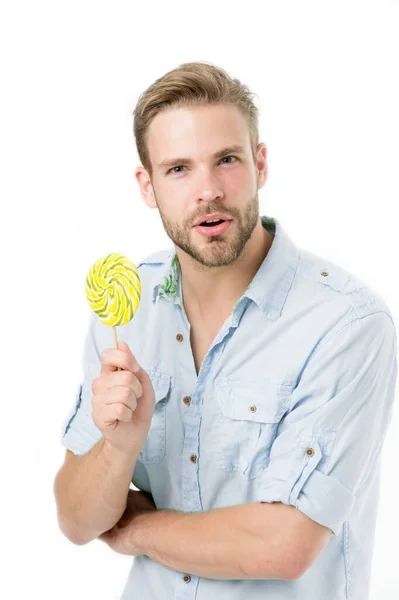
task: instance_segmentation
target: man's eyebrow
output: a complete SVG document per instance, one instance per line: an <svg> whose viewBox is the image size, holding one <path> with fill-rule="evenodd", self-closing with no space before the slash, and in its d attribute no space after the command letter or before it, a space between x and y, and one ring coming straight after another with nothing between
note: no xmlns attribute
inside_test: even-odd
<svg viewBox="0 0 399 600"><path fill-rule="evenodd" d="M171 159L167 159L158 164L158 170L166 169L178 165L187 165L192 164L193 160L189 158L179 157ZM222 149L213 154L212 157L215 159L221 158L225 155L234 153L235 154L242 154L245 152L245 148L240 145L232 145L234 146L229 146Z"/></svg>

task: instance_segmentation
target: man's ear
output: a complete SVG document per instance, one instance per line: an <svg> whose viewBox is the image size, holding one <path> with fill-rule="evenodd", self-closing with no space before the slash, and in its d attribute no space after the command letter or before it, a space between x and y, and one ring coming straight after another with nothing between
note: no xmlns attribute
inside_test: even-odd
<svg viewBox="0 0 399 600"><path fill-rule="evenodd" d="M265 185L268 175L267 152L267 146L263 143L259 143L257 147L257 158L256 165L257 173L258 189L261 189Z"/></svg>
<svg viewBox="0 0 399 600"><path fill-rule="evenodd" d="M140 166L135 169L135 176L138 182L141 196L148 207L153 208L157 208L157 204L155 198L151 181L148 171L144 167Z"/></svg>

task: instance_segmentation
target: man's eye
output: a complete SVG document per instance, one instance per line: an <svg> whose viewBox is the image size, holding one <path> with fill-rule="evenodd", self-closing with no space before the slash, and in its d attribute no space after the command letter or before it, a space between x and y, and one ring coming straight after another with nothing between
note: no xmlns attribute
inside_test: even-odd
<svg viewBox="0 0 399 600"><path fill-rule="evenodd" d="M232 159L230 158L234 159L234 161L238 159L234 156L231 155L229 156L224 157L221 159L222 161L226 159ZM223 163L226 164L233 164L230 162L228 163Z"/></svg>
<svg viewBox="0 0 399 600"><path fill-rule="evenodd" d="M184 169L184 165L178 165L175 167L173 167L167 171L166 172L167 175L169 175L169 173L180 173L183 171L176 171L173 169Z"/></svg>

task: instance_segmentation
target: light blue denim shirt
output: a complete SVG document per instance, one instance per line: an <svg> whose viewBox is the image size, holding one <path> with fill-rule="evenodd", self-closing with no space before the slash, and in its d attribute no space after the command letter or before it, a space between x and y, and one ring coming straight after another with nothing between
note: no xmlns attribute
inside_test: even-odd
<svg viewBox="0 0 399 600"><path fill-rule="evenodd" d="M281 502L295 507L315 521L333 530L328 544L307 572L300 579L229 580L205 578L167 568L145 555L134 557L122 599L159 600L368 600L377 511L382 447L393 411L397 370L397 335L391 313L380 295L347 271L332 262L297 247L276 218L262 216L262 224L274 237L270 250L244 294L240 298L210 346L197 376L190 343L190 324L183 308L180 271L175 248L154 253L138 264L142 287L141 303L133 320L118 328L118 340L127 342L138 361L151 377L157 400L149 433L132 474L133 485L152 494L157 508L193 512L256 502ZM112 328L101 323L94 312L84 346L84 375L74 405L62 429L62 444L77 455L87 453L102 437L91 418L92 380L100 375L102 350L114 346Z"/></svg>

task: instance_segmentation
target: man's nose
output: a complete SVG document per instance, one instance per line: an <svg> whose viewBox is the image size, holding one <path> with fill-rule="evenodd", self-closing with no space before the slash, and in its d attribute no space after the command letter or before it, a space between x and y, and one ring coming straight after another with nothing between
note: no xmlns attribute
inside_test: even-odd
<svg viewBox="0 0 399 600"><path fill-rule="evenodd" d="M204 169L199 173L198 178L198 199L208 202L213 201L211 200L222 198L224 194L220 182L214 173L209 169Z"/></svg>

